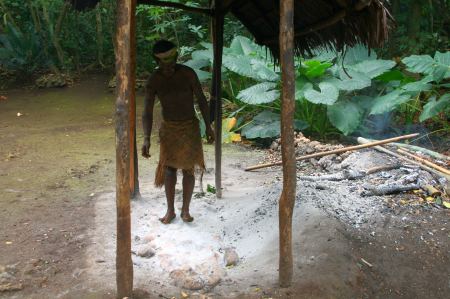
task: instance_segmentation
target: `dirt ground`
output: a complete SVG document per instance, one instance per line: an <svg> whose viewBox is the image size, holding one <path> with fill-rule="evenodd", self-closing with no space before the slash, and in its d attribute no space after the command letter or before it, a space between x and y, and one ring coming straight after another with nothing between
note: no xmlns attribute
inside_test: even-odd
<svg viewBox="0 0 450 299"><path fill-rule="evenodd" d="M171 226L162 226L156 219L164 210L164 194L151 185L157 154L157 142L154 138L151 160L140 161L141 200L133 202L133 250L138 250L144 240L155 242L156 256L147 260L133 254L136 298L181 298L182 291L194 298L330 298L447 298L450 291L450 209L422 209L417 212L406 209L389 210L381 218L374 214L365 225L356 227L338 217L327 209L325 191L300 183L294 218L294 283L292 289L277 289L278 236L276 202L280 192L279 170L272 169L250 173L243 172L243 167L262 160L266 152L234 145L224 146L224 199L218 201L210 194L198 194L193 200L192 213L196 219L192 225L183 224L179 219ZM10 90L3 93L9 99L0 103L0 285L10 290L0 291L0 298L114 298L115 283L114 268L114 211L115 161L113 116L114 110L114 97L106 88L108 77L92 76L70 88L55 90ZM221 265L222 249L229 247L236 249L240 259L236 267L223 267L219 281L199 290L187 290L174 285L168 272L176 269L181 257L187 257L193 269L204 263L202 253L192 257L188 254L205 252L210 245L217 265ZM207 165L213 167L213 147L206 146ZM213 182L213 168L204 177L204 185ZM143 100L140 95L138 110L140 115ZM140 145L142 135L139 122L138 141ZM163 264L162 257L167 257L172 264ZM175 244L171 250L167 244ZM321 197L320 204L314 199Z"/></svg>

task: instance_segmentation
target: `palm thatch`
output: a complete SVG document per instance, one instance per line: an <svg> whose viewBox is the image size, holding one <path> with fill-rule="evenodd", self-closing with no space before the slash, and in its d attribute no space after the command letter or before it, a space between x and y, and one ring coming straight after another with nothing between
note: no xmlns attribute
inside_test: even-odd
<svg viewBox="0 0 450 299"><path fill-rule="evenodd" d="M310 53L312 49L319 47L326 47L341 50L346 46L352 46L358 43L362 43L372 48L381 46L388 37L389 22L393 19L381 0L295 0L294 23L296 54ZM278 35L279 31L279 0L236 0L231 3L230 10L247 28L255 38L257 43L268 47L277 59L279 55Z"/></svg>
<svg viewBox="0 0 450 299"><path fill-rule="evenodd" d="M352 46L358 43L362 43L372 48L381 46L388 37L389 25L392 18L384 4L384 0L296 0L294 14L296 55L300 55L311 52L315 48L324 47L342 50L346 46ZM229 11L241 21L255 38L257 43L268 47L277 60L279 56L279 42L278 38L279 28L279 8L280 0L214 0L221 1L224 10ZM95 6L98 0L71 0L76 9L83 9ZM172 3L167 1L147 0L136 0L140 4L157 4L166 5ZM212 14L212 10L207 9L191 8L195 11ZM178 3L170 6L185 6Z"/></svg>

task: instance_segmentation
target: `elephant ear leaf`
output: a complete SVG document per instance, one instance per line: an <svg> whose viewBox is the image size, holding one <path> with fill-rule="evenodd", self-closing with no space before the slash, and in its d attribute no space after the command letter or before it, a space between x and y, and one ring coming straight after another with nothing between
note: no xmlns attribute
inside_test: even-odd
<svg viewBox="0 0 450 299"><path fill-rule="evenodd" d="M391 92L383 96L380 96L374 99L373 105L370 112L371 115L384 113L389 112L393 110L399 105L408 102L411 98L411 96L402 92L402 91L397 90L392 92Z"/></svg>
<svg viewBox="0 0 450 299"><path fill-rule="evenodd" d="M424 107L423 111L418 119L422 122L430 118L435 116L441 112L450 111L450 94L445 94L437 101L436 102L436 97L432 97L429 101Z"/></svg>
<svg viewBox="0 0 450 299"><path fill-rule="evenodd" d="M432 72L433 68L434 60L431 56L427 55L413 55L403 59L402 62L407 66L407 70L414 73L422 73L429 74Z"/></svg>
<svg viewBox="0 0 450 299"><path fill-rule="evenodd" d="M349 101L341 101L331 106L328 106L327 113L331 123L343 133L347 135L355 131L359 126L361 122L362 118L362 112L360 107L356 103Z"/></svg>
<svg viewBox="0 0 450 299"><path fill-rule="evenodd" d="M304 95L307 100L313 103L318 104L333 105L337 100L339 96L339 90L332 84L328 82L322 82L319 84L320 92L313 89L309 89L304 92Z"/></svg>
<svg viewBox="0 0 450 299"><path fill-rule="evenodd" d="M254 105L259 104L269 103L279 98L280 95L278 90L276 90L277 84L270 82L265 82L263 83L257 84L239 92L237 96L238 99L245 103Z"/></svg>

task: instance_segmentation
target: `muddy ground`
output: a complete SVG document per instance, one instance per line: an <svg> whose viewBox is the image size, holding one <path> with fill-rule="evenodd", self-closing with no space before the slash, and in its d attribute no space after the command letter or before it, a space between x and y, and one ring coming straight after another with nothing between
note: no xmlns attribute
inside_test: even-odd
<svg viewBox="0 0 450 299"><path fill-rule="evenodd" d="M192 251L204 249L203 243L216 245L220 256L222 247L233 247L241 257L237 266L224 268L223 276L216 285L198 290L187 290L174 285L160 259L143 260L134 255L136 298L181 298L181 290L194 297L208 296L214 298L447 298L450 291L450 210L431 208L411 209L404 207L384 210L383 218L373 214L364 225L356 226L327 208L326 189L300 182L294 220L294 240L295 274L293 288L281 290L277 288L277 218L276 201L280 191L279 170L270 169L253 173L243 173L243 167L263 160L266 152L239 146L225 146L224 171L225 198L217 201L210 193L193 199L193 216L197 218L190 227L178 220L170 227L161 226L156 219L164 210L163 192L154 189L151 183L156 160L156 138L152 150L153 156L149 161L140 161L140 176L143 200L133 202L133 249L137 250L145 236L153 234L160 245L168 241L154 233L163 232L164 236L184 232L188 235L207 234L204 238L195 239ZM108 78L94 75L67 89L47 90L13 90L3 93L8 99L0 103L0 285L6 290L0 292L0 298L114 298L114 201L115 163L113 113L115 100L106 87ZM209 167L213 166L213 148L205 146ZM213 168L206 174L204 184L213 182ZM159 251L167 248L156 247L156 258L161 259ZM138 115L141 111L142 95L138 99ZM221 235L207 243L208 237ZM138 144L142 136L139 124ZM390 197L379 205L385 207Z"/></svg>

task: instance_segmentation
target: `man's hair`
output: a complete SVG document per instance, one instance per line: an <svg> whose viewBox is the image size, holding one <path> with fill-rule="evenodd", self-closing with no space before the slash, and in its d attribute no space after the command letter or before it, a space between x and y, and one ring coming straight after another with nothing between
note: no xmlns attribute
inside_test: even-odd
<svg viewBox="0 0 450 299"><path fill-rule="evenodd" d="M155 43L153 47L153 55L166 52L176 47L177 46L173 43L167 40L160 40L156 42Z"/></svg>

